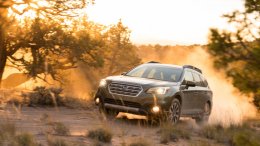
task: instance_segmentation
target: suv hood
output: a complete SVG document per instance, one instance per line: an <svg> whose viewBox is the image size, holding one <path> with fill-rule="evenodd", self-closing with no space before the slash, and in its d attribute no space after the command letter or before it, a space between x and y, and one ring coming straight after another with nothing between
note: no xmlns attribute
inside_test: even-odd
<svg viewBox="0 0 260 146"><path fill-rule="evenodd" d="M173 86L179 84L176 82L171 82L158 80L152 79L143 78L135 77L124 76L120 75L122 76L111 76L106 78L108 82L122 82L135 84L144 85L159 86L157 85L161 86L159 85L166 86Z"/></svg>

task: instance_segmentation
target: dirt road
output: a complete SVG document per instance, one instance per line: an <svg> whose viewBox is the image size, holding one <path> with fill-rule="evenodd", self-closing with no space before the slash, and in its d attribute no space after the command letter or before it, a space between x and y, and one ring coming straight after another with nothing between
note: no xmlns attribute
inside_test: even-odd
<svg viewBox="0 0 260 146"><path fill-rule="evenodd" d="M74 142L80 143L84 145L92 145L93 141L85 136L88 131L101 127L106 127L111 129L113 133L112 143L105 145L121 146L124 142L127 146L130 143L139 139L144 139L148 141L151 145L157 145L155 146L165 145L160 143L159 126L148 124L147 125L146 120L137 119L133 119L121 118L125 116L120 116L114 120L109 120L105 121L99 113L97 109L94 107L90 110L85 110L71 109L63 107L57 108L51 108L29 107L15 108L12 106L7 106L5 110L0 110L0 123L10 122L14 123L20 132L28 132L32 133L41 144L47 145L46 140L46 134L51 132L50 126L43 121L43 117L48 117L48 120L54 122L61 122L70 128L71 136L60 136L54 135L52 136L64 138L69 141ZM170 145L183 146L190 145L191 141L197 141L196 137L189 140L180 140L177 142L171 142L166 145ZM191 121L186 121L188 126L192 126L195 124Z"/></svg>

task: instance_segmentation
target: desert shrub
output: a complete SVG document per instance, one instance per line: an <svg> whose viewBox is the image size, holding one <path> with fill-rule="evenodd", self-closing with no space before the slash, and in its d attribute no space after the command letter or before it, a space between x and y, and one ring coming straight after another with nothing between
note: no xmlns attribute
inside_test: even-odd
<svg viewBox="0 0 260 146"><path fill-rule="evenodd" d="M91 104L90 103L88 100L75 97L68 96L64 96L62 93L63 90L60 88L51 88L41 87L37 87L32 91L34 92L24 93L22 94L24 101L23 99L23 103L28 104L28 106L63 106L71 108L78 108L85 109L89 109Z"/></svg>
<svg viewBox="0 0 260 146"><path fill-rule="evenodd" d="M251 131L246 130L242 130L242 131L235 132L232 138L232 144L235 146L260 146L260 133L258 133L258 134Z"/></svg>
<svg viewBox="0 0 260 146"><path fill-rule="evenodd" d="M99 129L92 130L87 133L87 137L91 138L92 139L98 140L99 141L107 143L111 142L112 136L113 136L111 131L107 128L97 128Z"/></svg>
<svg viewBox="0 0 260 146"><path fill-rule="evenodd" d="M129 144L129 146L150 146L150 144L144 139L140 139L136 140L136 141Z"/></svg>
<svg viewBox="0 0 260 146"><path fill-rule="evenodd" d="M159 132L161 135L161 143L164 143L165 144L171 141L173 142L177 142L180 138L185 139L190 139L190 132L186 129L183 127L179 125L173 125L169 123L163 123L161 127Z"/></svg>
<svg viewBox="0 0 260 146"><path fill-rule="evenodd" d="M69 145L64 139L58 138L52 138L48 137L47 140L48 146L69 146Z"/></svg>
<svg viewBox="0 0 260 146"><path fill-rule="evenodd" d="M61 95L62 89L60 88L48 88L41 86L40 87L36 87L33 91L34 92L27 93L22 95L28 103L29 106L41 105L44 106L60 106L64 105L63 100Z"/></svg>
<svg viewBox="0 0 260 146"><path fill-rule="evenodd" d="M253 129L248 125L246 124L242 124L244 125L232 125L229 127L227 127L225 128L219 125L207 126L202 129L201 133L205 138L216 140L217 142L229 144L236 146L255 146L260 145L260 132Z"/></svg>
<svg viewBox="0 0 260 146"><path fill-rule="evenodd" d="M70 129L62 123L60 122L51 122L53 123L49 123L52 125L54 133L61 136L65 136L70 135Z"/></svg>
<svg viewBox="0 0 260 146"><path fill-rule="evenodd" d="M33 135L32 135L28 133L24 133L20 134L15 137L15 141L17 145L18 146L36 146L38 145L35 140Z"/></svg>

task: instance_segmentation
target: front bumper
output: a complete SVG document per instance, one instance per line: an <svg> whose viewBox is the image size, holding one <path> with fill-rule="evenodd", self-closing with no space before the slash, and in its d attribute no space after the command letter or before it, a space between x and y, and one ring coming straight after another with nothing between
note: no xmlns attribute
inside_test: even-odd
<svg viewBox="0 0 260 146"><path fill-rule="evenodd" d="M124 112L142 115L158 115L163 113L163 112L168 110L172 99L170 95L165 95L155 96L151 94L149 94L143 91L135 97L131 96L119 95L110 93L108 89L108 87L99 87L99 88L95 96L95 99L98 98L100 99L100 104L101 104L106 108L115 110L120 112ZM156 105L160 107L160 112L156 112L156 113L152 111L152 107Z"/></svg>

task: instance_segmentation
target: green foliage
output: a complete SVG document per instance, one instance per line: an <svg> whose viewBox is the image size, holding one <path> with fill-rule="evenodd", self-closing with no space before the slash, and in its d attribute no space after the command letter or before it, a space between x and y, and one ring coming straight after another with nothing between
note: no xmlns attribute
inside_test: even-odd
<svg viewBox="0 0 260 146"><path fill-rule="evenodd" d="M80 67L86 74L86 78L91 78L91 70L97 70L101 72L100 76L105 76L115 74L119 74L124 71L127 71L140 63L141 59L138 57L136 45L135 47L130 40L130 32L128 28L123 25L121 21L117 24L107 28L107 27L90 22L83 18L80 20L69 20L73 25L62 25L60 20L51 20L47 18L35 18L34 20L28 21L23 25L18 25L12 29L8 30L8 35L5 36L9 40L7 43L7 55L8 63L12 66L27 74L31 77L36 77L41 79L46 82L49 74L54 80L64 83L65 79L63 70L74 69L72 68Z"/></svg>
<svg viewBox="0 0 260 146"><path fill-rule="evenodd" d="M246 0L245 6L246 8L246 12L242 12L236 11L231 14L225 16L228 20L229 23L236 27L236 32L222 31L215 29L211 29L211 33L209 39L208 50L210 54L214 56L214 61L216 68L225 70L228 76L232 78L234 86L236 87L244 93L249 94L253 94L254 98L254 104L258 107L260 107L260 93L259 89L260 85L260 65L260 52L259 25L256 23L260 21L260 13L259 0Z"/></svg>
<svg viewBox="0 0 260 146"><path fill-rule="evenodd" d="M110 27L108 31L104 34L105 42L104 54L105 64L105 73L106 71L107 75L120 74L121 72L130 70L130 69L139 64L140 64L141 60L138 56L136 50L137 52L137 48L131 43L130 38L130 33L129 29L125 26L123 24L120 20L117 24Z"/></svg>
<svg viewBox="0 0 260 146"><path fill-rule="evenodd" d="M98 141L107 143L111 142L111 140L113 135L109 129L105 128L97 128L99 129L92 130L88 132L87 137L88 137L92 139L98 140Z"/></svg>
<svg viewBox="0 0 260 146"><path fill-rule="evenodd" d="M245 4L246 10L248 13L256 12L260 13L260 1L258 0L245 0Z"/></svg>
<svg viewBox="0 0 260 146"><path fill-rule="evenodd" d="M67 44L73 41L71 35L65 35L64 31L61 29L61 25L64 21L69 19L73 16L78 16L88 3L93 3L95 0L65 0L61 1L57 0L44 1L44 4L39 4L37 0L22 0L18 2L14 2L13 0L6 0L0 2L0 37L0 84L1 82L3 73L8 59L17 68L30 74L31 76L36 77L38 74L45 73L51 74L54 79L55 77L57 68L61 69L67 68L73 66L74 58L68 58L67 54L63 54L63 59L65 58L71 61L68 63L61 59L61 53L67 52L71 48L67 46L65 48L63 44ZM26 20L22 22L26 24L19 24L15 23L15 19L17 15L22 15L31 10L33 11L38 18L36 18L33 25L29 23L33 20ZM45 18L46 21L42 23L39 18ZM31 54L27 57L24 56L24 52ZM21 53L17 59L17 55L13 55L18 52ZM50 64L50 66L46 66L46 62ZM59 40L63 42L62 44L59 44ZM22 6L18 11L17 7ZM10 15L9 11L14 12ZM31 58L27 61L25 58ZM31 7L32 4L35 7ZM50 51L54 49L54 52ZM51 55L47 54L51 52ZM51 64L55 62L55 65ZM18 32L16 28L18 28ZM60 47L60 49L56 50Z"/></svg>
<svg viewBox="0 0 260 146"><path fill-rule="evenodd" d="M39 74L50 75L54 79L60 81L62 77L59 76L59 70L64 70L73 68L77 67L76 64L78 61L84 62L88 65L97 66L102 66L102 58L100 58L97 50L101 48L102 44L101 40L97 38L96 40L94 36L90 36L89 32L81 30L69 30L69 28L60 24L59 22L47 19L35 18L31 24L21 26L21 29L23 29L23 38L19 38L17 33L15 39L9 42L8 50L13 50L11 56L9 56L9 61L16 67L33 77L40 77ZM18 51L23 54L31 54L31 59L27 56L18 57L14 54ZM45 80L45 78L41 78L41 79ZM75 27L80 27L78 26L72 26Z"/></svg>

